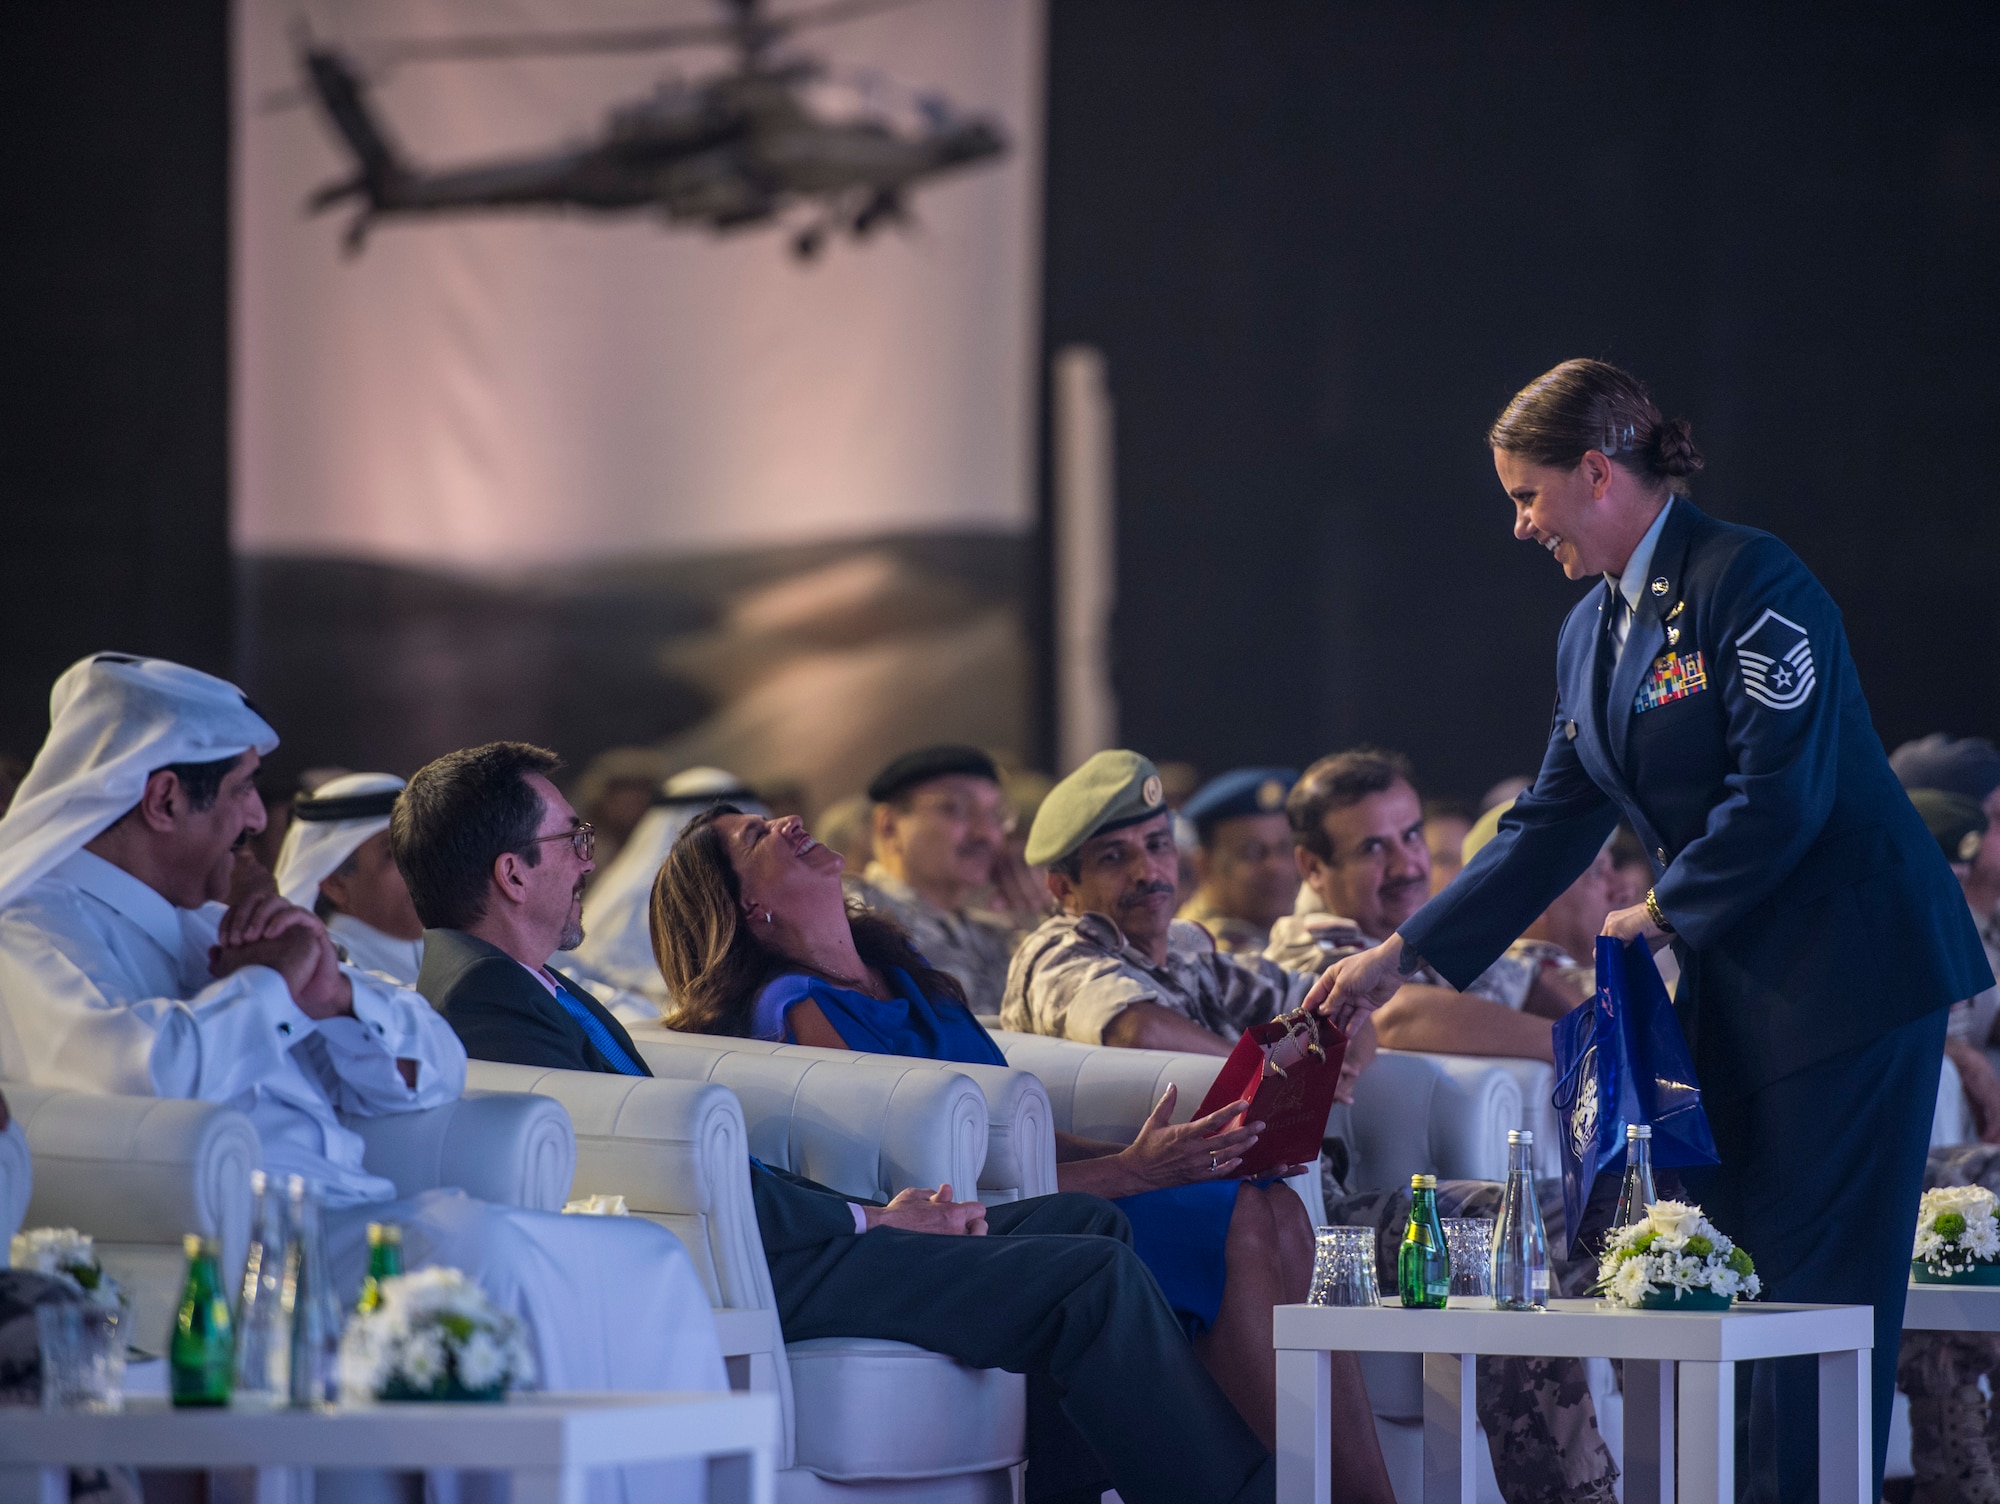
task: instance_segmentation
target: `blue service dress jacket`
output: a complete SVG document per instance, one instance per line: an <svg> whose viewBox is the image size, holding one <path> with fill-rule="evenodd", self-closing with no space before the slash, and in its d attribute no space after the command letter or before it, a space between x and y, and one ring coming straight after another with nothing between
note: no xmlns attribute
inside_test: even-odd
<svg viewBox="0 0 2000 1504"><path fill-rule="evenodd" d="M1622 657L1609 630L1611 586L1596 585L1568 615L1559 637L1557 705L1545 757L1534 784L1508 811L1495 837L1446 889L1401 927L1402 940L1455 986L1466 986L1585 869L1622 815L1652 856L1657 904L1676 930L1684 977L1675 999L1705 1092L1742 1095L1860 1045L1992 985L1991 973L1957 882L1887 762L1851 660L1839 610L1805 565L1773 535L1710 518L1679 497L1662 528Z"/></svg>

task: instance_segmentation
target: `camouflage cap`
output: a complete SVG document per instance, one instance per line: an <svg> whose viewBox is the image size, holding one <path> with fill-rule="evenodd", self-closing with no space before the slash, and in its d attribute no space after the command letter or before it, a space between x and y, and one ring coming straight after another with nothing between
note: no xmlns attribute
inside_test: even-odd
<svg viewBox="0 0 2000 1504"><path fill-rule="evenodd" d="M1157 816L1166 810L1164 787L1157 767L1145 757L1127 750L1107 750L1094 755L1053 787L1037 811L1024 854L1031 865L1045 866L1069 856L1096 834Z"/></svg>

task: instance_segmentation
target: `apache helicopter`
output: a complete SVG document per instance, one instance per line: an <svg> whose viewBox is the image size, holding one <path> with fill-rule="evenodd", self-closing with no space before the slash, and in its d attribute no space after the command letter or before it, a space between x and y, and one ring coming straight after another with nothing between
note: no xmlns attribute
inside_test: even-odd
<svg viewBox="0 0 2000 1504"><path fill-rule="evenodd" d="M827 71L810 59L773 56L773 45L793 29L843 20L908 0L844 0L784 16L764 16L758 0L725 0L733 14L723 23L591 32L549 32L388 42L359 49L373 67L432 61L599 54L717 43L735 47L736 67L692 83L664 82L647 98L612 108L600 139L542 155L434 171L417 170L395 148L371 107L361 69L352 56L303 36L300 47L307 87L356 161L356 173L316 190L306 205L314 214L353 199L360 205L343 238L348 254L359 253L376 218L475 210L556 207L601 212L652 209L672 224L700 224L717 231L765 225L805 205L812 218L792 236L794 253L811 260L835 232L863 240L884 224L908 222L906 196L920 181L1003 154L1008 144L998 124L958 115L940 98L918 98L913 123L899 123L872 105L851 119L815 111L809 95Z"/></svg>

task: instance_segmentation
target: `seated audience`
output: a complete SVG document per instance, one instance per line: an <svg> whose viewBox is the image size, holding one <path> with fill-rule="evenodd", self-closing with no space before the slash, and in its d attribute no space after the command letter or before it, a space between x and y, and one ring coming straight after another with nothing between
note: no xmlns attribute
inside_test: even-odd
<svg viewBox="0 0 2000 1504"><path fill-rule="evenodd" d="M1025 853L1029 863L1047 868L1049 889L1063 910L1031 933L1015 951L1001 1013L1004 1028L1108 1045L1226 1055L1245 1028L1297 1007L1312 983L1260 959L1226 956L1201 926L1173 919L1177 855L1159 775L1150 761L1128 750L1097 753L1055 787L1038 811Z"/></svg>
<svg viewBox="0 0 2000 1504"><path fill-rule="evenodd" d="M660 1007L668 1002L652 952L647 926L650 895L656 874L680 831L700 811L719 800L763 810L757 796L732 774L716 768L694 767L673 775L655 790L652 805L634 828L624 848L598 872L586 890L583 914L585 939L565 961L566 967L604 991L613 1011L636 1021L656 1021ZM613 990L650 1000L652 1007L622 1007L609 995Z"/></svg>
<svg viewBox="0 0 2000 1504"><path fill-rule="evenodd" d="M327 781L312 794L295 800L274 876L277 889L287 902L314 910L351 964L388 976L402 986L413 987L422 961L422 927L389 848L389 815L404 780L387 774L349 773Z"/></svg>
<svg viewBox="0 0 2000 1504"><path fill-rule="evenodd" d="M1611 910L1616 875L1609 841L1594 861L1529 927L1520 939L1474 984L1483 994L1514 1008L1545 1007L1560 1016L1595 993L1594 957L1596 941ZM1513 807L1511 802L1489 809L1470 830L1462 846L1462 862L1468 862L1494 837L1504 814ZM1553 984L1547 989L1536 989L1538 978Z"/></svg>
<svg viewBox="0 0 2000 1504"><path fill-rule="evenodd" d="M1297 775L1293 769L1244 768L1217 777L1196 791L1178 813L1193 826L1197 843L1193 858L1198 887L1176 917L1207 929L1219 949L1233 955L1260 955L1268 942L1270 925L1291 910L1299 885L1283 803Z"/></svg>
<svg viewBox="0 0 2000 1504"><path fill-rule="evenodd" d="M105 653L73 665L54 686L50 734L0 829L0 1003L7 1020L0 1072L12 1079L88 1091L206 1100L241 1110L258 1129L266 1170L315 1182L325 1200L329 1258L348 1300L361 1285L368 1221L401 1223L409 1264L459 1266L534 1333L543 1384L559 1390L723 1389L727 1382L704 1290L685 1251L666 1230L635 1219L573 1218L490 1205L448 1189L399 1200L394 1185L364 1168L362 1140L342 1119L422 1111L459 1098L467 1056L446 1022L417 994L338 960L328 932L312 913L270 892L224 910L236 850L263 821L254 775L279 738L231 684L172 663Z"/></svg>
<svg viewBox="0 0 2000 1504"><path fill-rule="evenodd" d="M2000 923L1994 912L1994 895L2000 888L2000 837L1995 837L1983 808L1965 795L1930 789L1912 789L1911 798L1961 884L1991 962L2000 961ZM2000 1143L2000 1078L1987 1052L2000 1043L2000 984L1951 1006L1945 1052L1956 1067L1979 1140Z"/></svg>
<svg viewBox="0 0 2000 1504"><path fill-rule="evenodd" d="M1425 799L1423 803L1424 835L1431 866L1431 890L1433 894L1441 891L1460 870L1464 860L1463 843L1477 816L1460 801L1445 799Z"/></svg>
<svg viewBox="0 0 2000 1504"><path fill-rule="evenodd" d="M582 815L596 830L599 849L608 868L654 803L661 787L674 770L665 753L656 748L641 746L616 746L599 753L586 764L571 792Z"/></svg>
<svg viewBox="0 0 2000 1504"><path fill-rule="evenodd" d="M1001 1367L1030 1375L1029 1499L1094 1500L1108 1483L1130 1501L1271 1499L1272 1460L1196 1360L1153 1280L1129 1249L1126 1218L1097 1197L1060 1194L993 1208L952 1200L951 1188L903 1191L886 1206L858 1202L751 1160L751 1184L785 1340L866 1336L911 1342L978 1367ZM646 1077L645 1059L619 1022L548 961L559 946L576 944L584 879L591 873L590 834L550 780L555 755L522 743L499 743L447 755L416 773L395 812L391 838L428 931L423 990L477 1058ZM780 836L760 816L731 816L756 823L768 839L819 849L788 819ZM838 907L838 860L824 853ZM718 922L744 929L733 903Z"/></svg>
<svg viewBox="0 0 2000 1504"><path fill-rule="evenodd" d="M695 1031L998 1066L1007 1060L973 1015L954 976L931 966L889 914L850 907L842 891L840 859L792 820L772 822L719 807L693 821L668 858L656 888L653 929L663 971L680 1006L669 1025ZM1172 1127L1176 1091L1170 1087L1133 1143L1123 1146L1056 1134L1059 1187L1114 1198L1132 1223L1135 1247L1155 1275L1209 1370L1268 1446L1274 1441L1275 1371L1270 1336L1272 1306L1304 1299L1312 1272L1312 1233L1302 1202L1282 1183L1251 1184L1236 1178L1262 1124L1240 1124L1234 1109ZM1344 1480L1388 1498L1358 1366L1345 1360L1338 1367L1336 1433Z"/></svg>
<svg viewBox="0 0 2000 1504"><path fill-rule="evenodd" d="M1891 766L1906 789L1931 789L1958 794L1980 804L1989 822L2000 823L2000 749L1984 737L1955 737L1942 733L1935 733L1899 746L1890 757Z"/></svg>
<svg viewBox="0 0 2000 1504"><path fill-rule="evenodd" d="M984 903L996 890L1013 891L1017 913L1030 877L1008 846L1010 818L996 765L986 753L969 746L937 746L905 754L887 765L870 784L873 859L860 877L844 879L849 898L893 917L928 963L956 979L974 1013L998 1018L1010 957L1022 931Z"/></svg>
<svg viewBox="0 0 2000 1504"><path fill-rule="evenodd" d="M1276 924L1266 958L1296 972L1318 974L1331 962L1392 933L1431 896L1430 873L1421 804L1407 760L1397 753L1363 747L1321 759L1304 773L1286 803L1303 884L1295 912ZM1487 994L1502 987L1484 976L1463 994L1422 968L1370 1020L1375 1041L1388 1048L1554 1060L1550 1021L1576 1001L1539 977L1516 1005Z"/></svg>
<svg viewBox="0 0 2000 1504"><path fill-rule="evenodd" d="M845 796L822 808L813 824L824 843L841 854L849 871L863 871L873 858L873 804L864 792Z"/></svg>

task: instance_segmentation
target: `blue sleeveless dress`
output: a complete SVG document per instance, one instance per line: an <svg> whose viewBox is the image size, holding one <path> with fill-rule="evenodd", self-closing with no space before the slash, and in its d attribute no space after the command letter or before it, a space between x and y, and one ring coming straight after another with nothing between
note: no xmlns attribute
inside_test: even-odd
<svg viewBox="0 0 2000 1504"><path fill-rule="evenodd" d="M809 1000L815 1003L846 1044L856 1051L1005 1067L1009 1062L969 1010L952 1002L933 1003L902 968L890 968L888 979L897 996L889 1002L808 974L789 974L773 980L759 996L753 1013L753 1036L776 1042L797 1043L789 1022L790 1010ZM1148 1266L1191 1340L1211 1328L1218 1314L1226 1277L1225 1244L1238 1188L1234 1180L1191 1184L1127 1196L1115 1201L1131 1223L1135 1251Z"/></svg>

